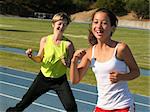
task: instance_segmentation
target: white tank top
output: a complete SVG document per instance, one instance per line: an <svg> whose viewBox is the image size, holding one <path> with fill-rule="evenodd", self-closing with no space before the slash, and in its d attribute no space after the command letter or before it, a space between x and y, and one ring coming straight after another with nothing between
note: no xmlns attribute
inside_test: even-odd
<svg viewBox="0 0 150 112"><path fill-rule="evenodd" d="M117 44L114 50L114 52L112 58L109 60L104 62L100 62L96 60L94 56L94 52L95 46L93 46L92 51L91 65L92 69L95 74L97 82L98 98L97 103L97 107L99 107L103 109L109 110L120 109L124 108L129 107L132 105L133 105L133 98L130 92L129 91L128 86L126 81L121 81L112 84L109 79L110 72L115 71L122 73L126 73L128 72L128 68L124 61L119 60L116 58L116 54L117 48L119 44Z"/></svg>

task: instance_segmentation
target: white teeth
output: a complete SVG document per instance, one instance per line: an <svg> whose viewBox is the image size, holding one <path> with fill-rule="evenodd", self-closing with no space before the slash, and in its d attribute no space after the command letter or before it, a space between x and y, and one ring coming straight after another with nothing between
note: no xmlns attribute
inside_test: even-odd
<svg viewBox="0 0 150 112"><path fill-rule="evenodd" d="M97 33L103 33L105 31L101 30L98 30Z"/></svg>

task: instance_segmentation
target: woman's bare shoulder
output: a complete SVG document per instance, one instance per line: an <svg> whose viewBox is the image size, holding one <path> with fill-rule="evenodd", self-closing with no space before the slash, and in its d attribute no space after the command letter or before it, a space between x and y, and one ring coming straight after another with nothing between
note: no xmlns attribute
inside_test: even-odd
<svg viewBox="0 0 150 112"><path fill-rule="evenodd" d="M129 50L130 52L130 49L126 43L122 42L120 42L117 49L117 55L118 59L123 60L124 60L124 59L126 56L128 52Z"/></svg>
<svg viewBox="0 0 150 112"><path fill-rule="evenodd" d="M127 44L123 42L119 42L118 45L118 51L123 51L129 48Z"/></svg>
<svg viewBox="0 0 150 112"><path fill-rule="evenodd" d="M41 42L44 43L46 43L48 36L45 36L41 38Z"/></svg>

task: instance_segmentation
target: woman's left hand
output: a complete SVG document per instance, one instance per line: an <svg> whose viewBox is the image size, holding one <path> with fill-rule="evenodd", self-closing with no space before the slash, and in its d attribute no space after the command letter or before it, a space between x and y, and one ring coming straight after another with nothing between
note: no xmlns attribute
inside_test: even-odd
<svg viewBox="0 0 150 112"><path fill-rule="evenodd" d="M116 72L111 72L110 74L110 78L109 76L111 82L113 83L117 83L120 79L120 73Z"/></svg>

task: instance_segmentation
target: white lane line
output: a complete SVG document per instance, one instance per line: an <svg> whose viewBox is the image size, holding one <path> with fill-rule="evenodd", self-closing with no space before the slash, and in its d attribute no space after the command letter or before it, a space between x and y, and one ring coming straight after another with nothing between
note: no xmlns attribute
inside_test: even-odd
<svg viewBox="0 0 150 112"><path fill-rule="evenodd" d="M12 77L22 79L24 80L33 81L33 79L20 76L14 75L16 74L12 74L0 72L0 74L1 74Z"/></svg>
<svg viewBox="0 0 150 112"><path fill-rule="evenodd" d="M16 76L15 74L12 74L0 72L0 74L1 74L12 77L21 79L31 81L33 81L33 79L20 76ZM72 88L73 90L85 93L95 95L97 96L97 93L92 92L88 91L75 88Z"/></svg>
<svg viewBox="0 0 150 112"><path fill-rule="evenodd" d="M150 105L137 102L134 103L141 106L149 107L150 109Z"/></svg>
<svg viewBox="0 0 150 112"><path fill-rule="evenodd" d="M26 89L27 91L28 87L15 84L3 81L0 81L1 85L2 84L8 85L16 87L23 89ZM83 100L77 99L76 100L76 101L82 103L94 106L97 104L89 102ZM57 96L57 95L53 93L48 92L45 94L53 96Z"/></svg>
<svg viewBox="0 0 150 112"><path fill-rule="evenodd" d="M10 71L14 71L12 70L21 72L25 73L38 74L34 72L27 71L20 69L14 68L3 66L0 65L0 69L6 69L6 72L8 68Z"/></svg>
<svg viewBox="0 0 150 112"><path fill-rule="evenodd" d="M49 109L50 109L61 112L67 112L65 111L64 110L53 107L48 106L40 103L33 102L32 104L42 107ZM1 93L0 92L0 96L1 96L9 98L20 101L21 99L20 98L9 95Z"/></svg>
<svg viewBox="0 0 150 112"><path fill-rule="evenodd" d="M78 91L90 94L98 96L97 95L97 93L92 92L88 91L75 88L72 88L72 90Z"/></svg>

